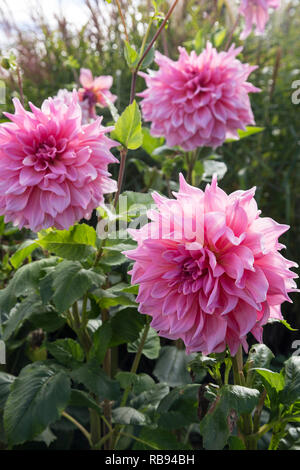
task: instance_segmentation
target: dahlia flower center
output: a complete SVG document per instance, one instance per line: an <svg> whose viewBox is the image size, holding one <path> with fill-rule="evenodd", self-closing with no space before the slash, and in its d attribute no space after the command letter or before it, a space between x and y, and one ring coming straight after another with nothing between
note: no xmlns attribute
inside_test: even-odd
<svg viewBox="0 0 300 470"><path fill-rule="evenodd" d="M178 292L185 295L196 292L202 288L204 280L207 276L209 272L209 262L206 250L202 249L199 253L192 255L188 253L185 255L180 254L174 258L174 261L179 264L178 269L178 273L175 279L169 283L170 287L177 285Z"/></svg>
<svg viewBox="0 0 300 470"><path fill-rule="evenodd" d="M38 160L44 160L49 161L53 160L56 156L57 152L57 150L55 146L50 146L47 144L41 144L38 149L36 153Z"/></svg>
<svg viewBox="0 0 300 470"><path fill-rule="evenodd" d="M91 90L86 90L83 96L83 101L88 101L89 105L92 106L96 104L97 102L97 97L93 91Z"/></svg>

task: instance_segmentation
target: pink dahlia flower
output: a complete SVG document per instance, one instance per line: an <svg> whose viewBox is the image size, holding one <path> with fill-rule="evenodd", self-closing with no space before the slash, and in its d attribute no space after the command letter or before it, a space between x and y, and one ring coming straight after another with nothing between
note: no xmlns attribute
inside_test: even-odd
<svg viewBox="0 0 300 470"><path fill-rule="evenodd" d="M280 5L280 0L241 0L240 8L239 9L239 13L245 17L245 27L240 37L242 40L248 37L252 30L252 25L256 26L256 33L259 34L263 33L267 22L269 18L269 8L277 9Z"/></svg>
<svg viewBox="0 0 300 470"><path fill-rule="evenodd" d="M61 229L66 229L82 218L89 218L93 209L103 201L103 194L116 191L116 183L110 179L108 164L118 161L110 152L110 148L117 144L104 135L112 129L101 127L101 118L89 125L81 126L81 110L75 94L73 101L68 107L59 100L48 99L43 103L41 110L30 104L31 112L26 111L17 99L14 99L15 114L3 113L13 122L0 124L0 214L4 214L6 222L12 222L20 227L27 227L35 232L52 226Z"/></svg>
<svg viewBox="0 0 300 470"><path fill-rule="evenodd" d="M154 192L153 198L158 208L147 213L151 221L140 229L129 232L138 243L137 249L125 252L126 256L135 261L131 274L133 284L139 284L139 312L152 316L152 326L165 338L183 340L188 352L200 351L206 354L223 351L228 346L233 356L241 343L247 351L247 335L250 331L258 341L262 341L262 326L271 318L282 319L281 304L286 300L291 302L288 293L296 290L294 278L299 277L288 269L297 265L283 257L278 251L283 247L278 241L278 237L287 230L288 226L279 224L270 218L261 217L254 199L255 188L247 191L236 191L229 195L218 187L216 177L204 192L187 184L181 174L179 192L174 194L177 199L171 200Z"/></svg>
<svg viewBox="0 0 300 470"><path fill-rule="evenodd" d="M179 60L175 62L156 51L156 62L160 67L158 71L152 71L148 74L140 73L145 79L148 88L139 95L144 98L141 103L144 119L151 122L151 133L155 136L161 136L166 137L167 146L180 146L187 151L203 146L207 146L215 148L223 144L227 137L238 136L237 129L244 129L247 124L254 124L254 120L248 93L261 91L246 80L248 76L257 67L242 63L235 57L241 52L242 48L235 48L233 44L228 52L219 52L208 42L205 50L198 57L194 51L189 56L184 48L179 48L180 54Z"/></svg>
<svg viewBox="0 0 300 470"><path fill-rule="evenodd" d="M60 89L57 94L57 95L52 98L56 101L60 100L59 101L63 103L67 106L70 106L73 102L76 96L78 101L81 108L82 114L82 124L87 124L95 120L90 118L89 106L88 101L79 101L78 91L74 90L72 91L74 92L69 91L66 89ZM97 115L93 117L97 118Z"/></svg>
<svg viewBox="0 0 300 470"><path fill-rule="evenodd" d="M90 117L95 118L95 106L98 105L102 107L107 107L107 101L112 103L118 98L109 91L111 87L114 79L110 76L99 76L94 79L92 73L89 69L82 68L80 71L80 82L83 88L80 88L78 91L79 100L84 102L85 100L89 104Z"/></svg>

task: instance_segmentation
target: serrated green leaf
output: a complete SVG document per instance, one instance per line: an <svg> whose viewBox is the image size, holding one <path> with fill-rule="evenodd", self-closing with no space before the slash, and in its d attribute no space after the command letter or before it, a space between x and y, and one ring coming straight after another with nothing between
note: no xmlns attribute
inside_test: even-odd
<svg viewBox="0 0 300 470"><path fill-rule="evenodd" d="M81 260L85 259L95 251L96 241L96 233L93 227L83 224L79 224L69 228L68 230L62 230L50 229L45 232L41 232L37 241L36 242L42 247L48 251L66 259L73 260Z"/></svg>
<svg viewBox="0 0 300 470"><path fill-rule="evenodd" d="M25 296L36 292L39 285L39 281L47 267L56 265L58 262L58 258L54 257L50 257L50 258L39 260L28 264L19 268L9 283L7 287L0 292L0 313L9 313L16 303L19 296Z"/></svg>
<svg viewBox="0 0 300 470"><path fill-rule="evenodd" d="M35 249L39 248L39 246L36 242L35 240L25 240L19 247L15 253L14 253L10 259L10 261L12 265L15 269L18 269L26 258L28 258Z"/></svg>
<svg viewBox="0 0 300 470"><path fill-rule="evenodd" d="M272 352L266 345L262 344L255 344L250 349L247 361L248 364L251 363L253 368L268 368L270 364L272 359L274 358L274 354Z"/></svg>
<svg viewBox="0 0 300 470"><path fill-rule="evenodd" d="M4 410L4 426L7 437L10 444L20 444L26 441L31 440L44 431L48 426L59 418L62 411L66 408L70 395L70 379L62 370L53 368L35 363L24 368L14 382Z"/></svg>
<svg viewBox="0 0 300 470"><path fill-rule="evenodd" d="M88 393L81 390L77 390L73 389L72 388L69 402L69 406L82 407L94 409L96 411L101 415L103 414L103 410L102 409L97 403Z"/></svg>
<svg viewBox="0 0 300 470"><path fill-rule="evenodd" d="M45 309L40 299L37 295L33 294L15 305L15 306L10 312L8 318L3 325L3 338L6 342L12 335L16 334L24 322L24 321L28 319L33 315L40 312L42 309L45 313Z"/></svg>
<svg viewBox="0 0 300 470"><path fill-rule="evenodd" d="M268 394L270 402L271 409L276 409L279 403L279 393L284 387L285 383L284 376L280 373L274 372L270 370L262 368L255 368L256 373L258 373Z"/></svg>
<svg viewBox="0 0 300 470"><path fill-rule="evenodd" d="M145 316L138 313L136 309L128 308L120 311L110 320L110 324L112 328L112 336L111 340L110 347L113 347L124 343L133 342L138 338L140 331L144 328L145 324Z"/></svg>
<svg viewBox="0 0 300 470"><path fill-rule="evenodd" d="M206 450L222 450L225 446L231 433L228 420L229 416L233 413L237 416L246 413L251 413L258 402L260 394L258 390L236 385L226 385L221 388L218 396L216 400L212 405L200 423L200 432L203 437L203 445Z"/></svg>
<svg viewBox="0 0 300 470"><path fill-rule="evenodd" d="M160 350L160 339L157 333L154 329L150 327L147 337L145 341L144 346L142 352L146 357L153 360L158 358ZM129 343L127 347L128 352L132 353L136 353L138 351L143 333L142 331L139 336L139 339L132 343Z"/></svg>
<svg viewBox="0 0 300 470"><path fill-rule="evenodd" d="M50 354L60 363L66 366L72 366L79 363L84 361L84 352L82 348L78 342L70 338L63 339L59 339L55 341L50 343L46 343L46 347Z"/></svg>
<svg viewBox="0 0 300 470"><path fill-rule="evenodd" d="M138 106L135 100L133 103L129 105L121 115L115 125L115 129L111 134L112 138L120 142L125 148L129 149L134 150L138 148L142 145L143 141L143 136L141 122L141 114Z"/></svg>
<svg viewBox="0 0 300 470"><path fill-rule="evenodd" d="M95 359L99 365L104 361L105 355L110 343L112 335L112 330L111 326L109 322L104 322L94 333L92 339L92 345L89 356L90 359Z"/></svg>
<svg viewBox="0 0 300 470"><path fill-rule="evenodd" d="M124 53L125 59L129 68L132 69L136 66L139 59L139 55L137 51L126 41L125 40L125 44Z"/></svg>
<svg viewBox="0 0 300 470"><path fill-rule="evenodd" d="M134 408L128 407L120 407L113 410L112 411L112 416L113 420L116 424L142 426L149 424L149 418Z"/></svg>
<svg viewBox="0 0 300 470"><path fill-rule="evenodd" d="M287 404L285 405L290 405L297 401L300 401L300 357L296 356L292 356L285 362L284 366L285 382L285 386L281 393L281 397L282 403Z"/></svg>
<svg viewBox="0 0 300 470"><path fill-rule="evenodd" d="M7 399L11 390L11 387L16 377L10 374L4 372L0 372L0 410L3 410L4 407Z"/></svg>
<svg viewBox="0 0 300 470"><path fill-rule="evenodd" d="M56 307L61 314L68 309L72 304L83 296L92 286L98 287L104 282L104 277L96 272L92 269L84 269L78 261L74 261L64 260L57 266L53 275L53 289L54 293L52 298Z"/></svg>
<svg viewBox="0 0 300 470"><path fill-rule="evenodd" d="M153 373L161 383L162 382L166 383L170 386L174 387L184 385L193 382L187 368L188 363L196 356L193 354L188 356L184 350L180 350L173 346L166 346L161 349L160 356L158 360L154 369Z"/></svg>
<svg viewBox="0 0 300 470"><path fill-rule="evenodd" d="M181 442L177 441L176 436L170 431L158 428L154 431L152 428L144 427L139 435L140 441L135 443L133 449L136 450L154 450L152 449L161 450L175 450L180 451L189 449L189 446Z"/></svg>
<svg viewBox="0 0 300 470"><path fill-rule="evenodd" d="M163 383L159 383L152 386L151 389L144 391L135 397L130 400L130 405L138 409L147 407L151 406L152 407L157 408L162 399L169 393L169 386Z"/></svg>
<svg viewBox="0 0 300 470"><path fill-rule="evenodd" d="M102 370L99 365L96 361L91 361L72 371L71 376L74 381L83 384L90 392L95 394L101 401L105 399L112 400L117 400L120 396L120 392L119 383L115 380L110 379Z"/></svg>

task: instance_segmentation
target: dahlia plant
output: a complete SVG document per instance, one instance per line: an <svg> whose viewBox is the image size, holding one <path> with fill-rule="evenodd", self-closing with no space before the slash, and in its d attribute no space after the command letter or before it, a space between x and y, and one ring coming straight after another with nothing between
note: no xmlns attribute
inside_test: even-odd
<svg viewBox="0 0 300 470"><path fill-rule="evenodd" d="M262 341L265 324L276 321L291 329L280 309L296 290L296 264L279 253L285 247L278 239L289 227L261 214L255 199L255 188L227 193L220 188L225 165L208 157L211 149L261 131L255 124L249 94L260 90L247 80L256 67L246 63L241 56L243 49L232 44L218 52L209 39L201 53L180 48L177 62L154 50L156 41L177 5L175 0L165 15L158 11L156 5L139 51L130 44L124 14L118 0L117 5L123 24L125 57L132 74L129 104L120 116L114 104L116 97L111 92L112 76L94 77L89 69L81 68L79 89L58 91L57 95L44 101L41 107L14 100L15 114L4 113L8 121L0 124L0 214L5 216L5 222L33 231L27 241L21 244L9 260L15 272L0 294L1 337L7 346L7 369L0 373L0 416L4 431L3 445L9 448L39 439L51 446L60 427L68 425L82 434L89 447L95 449L178 449L193 450L191 433L201 436L197 449L255 449L263 436L271 450L280 449L300 418L300 358L293 355L279 372L272 367L273 353ZM142 164L138 158L142 148L151 156L160 156L165 174L165 185L160 192L148 193L122 190L128 151L138 151L136 162L139 169ZM241 2L240 11L246 15L247 36L253 21L261 31L267 19L266 5L277 7L277 2ZM25 347L21 370L10 369L10 355L21 343ZM168 164L180 156L184 174L178 174L171 187ZM142 356L157 361L152 375L138 371ZM95 106L109 108L114 124L104 126ZM145 79L146 89L140 93L142 114L136 99L136 80L139 73ZM203 179L209 182L203 190L198 187L200 165ZM129 369L125 359L126 349L135 356ZM158 69L141 72L155 59ZM156 22L158 28L149 41L150 29ZM90 220L94 212L98 218L95 225ZM227 31L229 43L234 33Z"/></svg>

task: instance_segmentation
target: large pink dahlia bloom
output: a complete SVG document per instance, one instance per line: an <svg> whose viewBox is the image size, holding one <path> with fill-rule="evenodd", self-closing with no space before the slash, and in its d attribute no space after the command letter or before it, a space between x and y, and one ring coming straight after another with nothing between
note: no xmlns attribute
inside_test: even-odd
<svg viewBox="0 0 300 470"><path fill-rule="evenodd" d="M240 37L242 40L248 37L252 30L253 24L256 28L256 33L261 34L263 33L267 22L269 18L269 8L277 9L280 5L280 0L241 0L240 8L239 9L239 13L245 17L245 27Z"/></svg>
<svg viewBox="0 0 300 470"><path fill-rule="evenodd" d="M104 135L112 129L101 126L101 118L89 125L81 126L81 110L75 93L73 101L68 107L59 100L47 99L39 109L30 103L31 112L26 111L18 100L14 98L15 114L3 113L13 122L0 124L0 214L4 214L6 222L12 222L20 227L26 227L36 231L53 226L59 229L66 229L82 218L89 218L93 209L103 202L103 194L116 191L116 183L111 179L107 164L119 161L110 152L110 148L117 144Z"/></svg>
<svg viewBox="0 0 300 470"><path fill-rule="evenodd" d="M159 66L159 71L150 71L149 74L139 73L146 79L147 89L139 95L144 98L141 103L144 119L151 122L151 133L155 136L166 137L167 146L179 146L188 151L203 146L207 146L215 148L223 144L227 137L238 136L237 129L244 129L247 124L254 124L254 120L248 93L261 91L246 80L256 66L241 63L236 57L243 48L235 48L233 44L228 51L219 52L208 42L205 50L198 56L193 50L190 56L184 48L179 48L180 56L176 62L156 51L156 62Z"/></svg>
<svg viewBox="0 0 300 470"><path fill-rule="evenodd" d="M241 343L247 351L246 335L251 332L258 341L262 341L262 326L271 318L282 319L281 304L290 300L288 293L296 290L294 278L299 277L288 268L298 266L278 253L283 246L278 241L278 237L287 230L288 226L279 224L270 218L261 217L254 199L255 188L247 191L236 191L229 195L219 188L215 176L204 192L187 184L181 175L179 192L174 194L177 198L172 200L154 193L153 198L158 208L147 213L151 221L139 230L132 230L131 234L138 244L138 248L126 252L127 257L135 261L131 274L133 284L139 284L139 312L152 316L152 326L164 337L171 339L183 338L188 352L199 351L204 353L221 352L228 346L233 356Z"/></svg>

